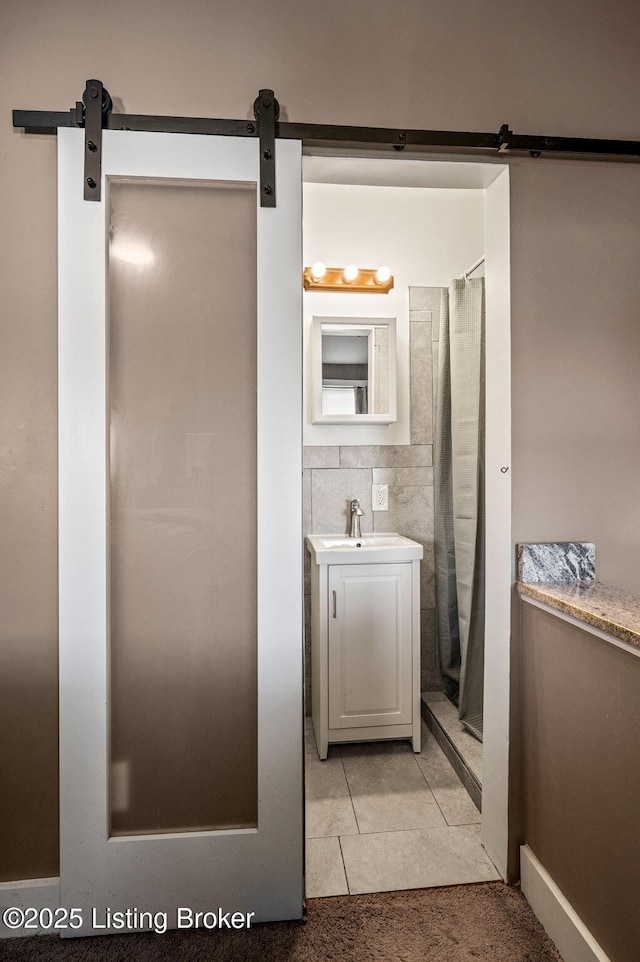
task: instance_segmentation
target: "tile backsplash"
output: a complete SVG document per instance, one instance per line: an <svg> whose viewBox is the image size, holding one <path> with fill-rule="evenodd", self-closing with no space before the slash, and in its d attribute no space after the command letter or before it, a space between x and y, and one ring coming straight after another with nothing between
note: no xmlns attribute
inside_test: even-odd
<svg viewBox="0 0 640 962"><path fill-rule="evenodd" d="M434 571L434 510L433 455L434 422L441 287L410 287L409 292L410 352L411 443L407 445L364 445L308 446L304 447L304 533L348 533L350 500L358 497L365 514L361 520L363 533L396 532L423 544L424 555L421 567L421 691L441 688L441 678L437 664ZM305 550L306 710L310 714L310 599L309 554ZM387 484L389 488L389 511L371 511L371 484Z"/></svg>

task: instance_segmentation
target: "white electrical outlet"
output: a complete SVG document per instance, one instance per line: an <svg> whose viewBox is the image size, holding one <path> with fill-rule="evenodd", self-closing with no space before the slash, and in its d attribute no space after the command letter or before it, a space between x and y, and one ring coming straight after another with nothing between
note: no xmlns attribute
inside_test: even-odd
<svg viewBox="0 0 640 962"><path fill-rule="evenodd" d="M372 487L372 511L388 511L388 484L374 484Z"/></svg>

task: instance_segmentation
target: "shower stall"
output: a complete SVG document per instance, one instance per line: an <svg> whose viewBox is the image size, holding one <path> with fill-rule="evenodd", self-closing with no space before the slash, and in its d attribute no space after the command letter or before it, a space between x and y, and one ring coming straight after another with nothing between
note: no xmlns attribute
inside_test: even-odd
<svg viewBox="0 0 640 962"><path fill-rule="evenodd" d="M429 724L477 803L481 800L481 745L483 734L485 555L484 464L485 418L485 309L484 277L470 277L485 265L483 257L442 291L440 315L435 415L434 476L435 575L437 662L443 691L425 693Z"/></svg>

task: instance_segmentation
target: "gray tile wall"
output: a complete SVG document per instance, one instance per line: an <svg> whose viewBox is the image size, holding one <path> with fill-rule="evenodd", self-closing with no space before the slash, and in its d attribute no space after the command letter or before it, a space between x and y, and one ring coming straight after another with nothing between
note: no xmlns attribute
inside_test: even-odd
<svg viewBox="0 0 640 962"><path fill-rule="evenodd" d="M434 418L441 287L409 287L410 328L410 353L411 443L406 445L346 446L309 446L304 449L304 517L305 533L348 533L349 503L353 498L359 498L365 514L362 520L362 532L397 532L423 544L424 556L421 565L421 691L441 689L441 678L437 664L434 573L434 505L433 460ZM306 697L307 715L311 711L309 656L310 646L310 578L309 555L305 550L305 583ZM371 487L373 483L389 484L389 511L371 512Z"/></svg>

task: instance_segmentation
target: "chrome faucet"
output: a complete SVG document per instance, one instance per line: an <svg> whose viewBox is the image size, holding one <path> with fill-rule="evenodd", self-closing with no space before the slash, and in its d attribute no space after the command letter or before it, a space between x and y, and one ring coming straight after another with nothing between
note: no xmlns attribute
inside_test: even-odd
<svg viewBox="0 0 640 962"><path fill-rule="evenodd" d="M350 537L360 539L361 537L361 525L360 518L365 515L361 507L359 499L353 499L351 502L351 516Z"/></svg>

